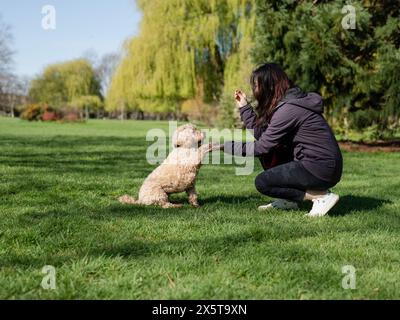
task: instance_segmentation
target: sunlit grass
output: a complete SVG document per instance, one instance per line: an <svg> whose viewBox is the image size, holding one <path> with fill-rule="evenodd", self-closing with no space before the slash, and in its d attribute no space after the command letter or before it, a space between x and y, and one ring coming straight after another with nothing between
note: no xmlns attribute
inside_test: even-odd
<svg viewBox="0 0 400 320"><path fill-rule="evenodd" d="M167 122L93 121L83 124L32 123L0 118L0 298L48 298L52 299L85 298L174 298L265 299L274 298L307 299L326 298L367 299L400 298L400 154L344 153L345 165L343 180L334 190L341 195L341 201L328 217L313 220L305 217L309 204L304 204L302 211L262 213L256 211L257 206L270 200L258 194L253 185L254 178L261 169L258 163L254 174L247 176L235 176L235 165L205 165L200 172L197 184L202 209L193 209L187 205L181 210L122 206L115 199L124 192L136 195L142 181L153 168L145 160L147 130L156 127L168 130ZM40 271L44 265L53 265L57 272L57 290L43 290L40 285L43 275ZM343 265L353 265L356 269L356 290L344 290L341 285ZM186 201L185 195L175 195L174 201Z"/></svg>

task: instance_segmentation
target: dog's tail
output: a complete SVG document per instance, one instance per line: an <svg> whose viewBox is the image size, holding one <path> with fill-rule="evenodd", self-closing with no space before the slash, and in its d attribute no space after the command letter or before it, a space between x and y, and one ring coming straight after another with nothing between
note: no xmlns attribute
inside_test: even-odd
<svg viewBox="0 0 400 320"><path fill-rule="evenodd" d="M131 204L131 205L135 204L139 204L138 200L137 200L134 198L128 195L125 195L118 198L118 199L120 203L127 204Z"/></svg>

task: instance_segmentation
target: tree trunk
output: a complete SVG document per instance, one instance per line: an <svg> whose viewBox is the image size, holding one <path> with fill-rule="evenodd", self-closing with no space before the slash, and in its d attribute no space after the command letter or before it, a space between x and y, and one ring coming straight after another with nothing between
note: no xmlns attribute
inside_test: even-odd
<svg viewBox="0 0 400 320"><path fill-rule="evenodd" d="M123 121L124 119L124 107L122 107L121 110L120 120Z"/></svg>
<svg viewBox="0 0 400 320"><path fill-rule="evenodd" d="M138 113L138 120L144 120L144 114L142 110L139 110Z"/></svg>

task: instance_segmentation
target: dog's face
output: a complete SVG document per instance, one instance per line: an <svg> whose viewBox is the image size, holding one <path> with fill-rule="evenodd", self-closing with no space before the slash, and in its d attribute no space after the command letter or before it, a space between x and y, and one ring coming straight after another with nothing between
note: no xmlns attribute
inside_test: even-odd
<svg viewBox="0 0 400 320"><path fill-rule="evenodd" d="M192 148L199 147L202 143L205 137L205 134L196 128L194 125L190 124L186 124L177 128L177 129L174 133L172 138L173 146L176 148L180 147L183 148Z"/></svg>

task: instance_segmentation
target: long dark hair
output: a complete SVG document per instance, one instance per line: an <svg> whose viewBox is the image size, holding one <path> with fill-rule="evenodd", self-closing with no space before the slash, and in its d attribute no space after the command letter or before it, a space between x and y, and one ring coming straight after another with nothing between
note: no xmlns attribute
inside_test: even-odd
<svg viewBox="0 0 400 320"><path fill-rule="evenodd" d="M272 63L266 63L256 68L253 72L252 71L250 82L253 92L254 98L257 100L258 104L255 109L258 115L257 122L258 125L263 125L268 124L274 112L274 110L280 100L284 97L287 90L292 86L292 82L287 75L281 68L279 65Z"/></svg>

